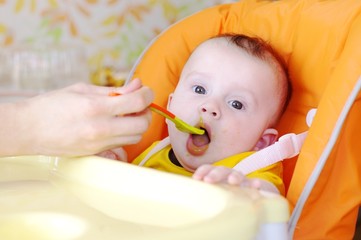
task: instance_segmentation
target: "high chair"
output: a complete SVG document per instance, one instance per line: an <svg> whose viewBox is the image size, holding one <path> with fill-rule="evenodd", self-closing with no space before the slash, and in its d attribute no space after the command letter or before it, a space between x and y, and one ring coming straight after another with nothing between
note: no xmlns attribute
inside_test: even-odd
<svg viewBox="0 0 361 240"><path fill-rule="evenodd" d="M361 198L361 150L360 146L361 126L361 103L360 99L361 77L361 1L357 0L290 0L272 1L243 0L234 3L219 5L199 12L177 23L158 36L146 50L133 69L129 79L138 77L155 91L155 102L165 107L168 96L176 86L182 68L193 49L201 42L213 36L228 32L241 33L262 38L271 43L284 58L287 63L293 86L293 95L289 106L277 127L280 134L308 132L299 156L284 161L284 178L287 189L287 198L291 207L291 216L289 224L289 239L352 239ZM159 116L153 114L153 122L141 143L127 148L131 158L137 155L154 141L161 139L167 135L165 123ZM312 109L317 109L310 129L306 124L306 115Z"/></svg>
<svg viewBox="0 0 361 240"><path fill-rule="evenodd" d="M96 240L100 239L109 240L116 239L139 240L217 240L221 239L234 240L287 240L287 221L289 217L289 206L287 200L282 196L258 190L204 183L187 177L94 156L71 158L52 156L15 156L0 158L0 239L13 240ZM129 153L134 155L135 151Z"/></svg>
<svg viewBox="0 0 361 240"><path fill-rule="evenodd" d="M287 189L286 198L257 190L208 184L185 177L93 156L72 159L46 156L21 156L0 158L0 239L55 239L68 240L83 239L180 240L186 239L197 240L226 240L351 239L353 235L359 206L361 201L361 150L358 139L361 135L361 104L360 97L361 79L361 0L283 0L279 1L263 0L242 0L229 4L224 4L203 10L175 24L159 35L147 48L134 66L128 80L138 77L155 91L155 102L165 107L169 95L175 88L182 68L193 49L204 40L221 33L234 32L260 37L271 43L287 62L293 86L293 95L289 106L277 127L281 135L308 132L298 156L284 160L284 178ZM162 139L167 135L165 121L160 117L153 114L153 122L141 143L127 148L131 160L154 141ZM309 128L306 122L306 116L311 109L318 109Z"/></svg>

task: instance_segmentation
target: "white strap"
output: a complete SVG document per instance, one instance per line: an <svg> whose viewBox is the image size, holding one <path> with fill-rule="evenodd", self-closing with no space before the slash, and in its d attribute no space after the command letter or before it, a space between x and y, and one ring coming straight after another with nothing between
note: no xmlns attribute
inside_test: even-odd
<svg viewBox="0 0 361 240"><path fill-rule="evenodd" d="M299 134L290 133L280 137L278 141L271 145L251 155L237 164L234 168L239 171L246 175L257 170L271 165L277 162L281 161L285 159L291 158L299 154L300 150L307 135L307 131Z"/></svg>
<svg viewBox="0 0 361 240"><path fill-rule="evenodd" d="M234 169L241 172L246 175L250 173L260 169L271 165L277 162L297 156L300 152L302 146L307 135L308 130L304 132L299 134L290 133L283 135L277 142L251 155L236 165ZM309 128L311 126L314 116L316 115L317 109L314 108L309 111L306 117L306 122Z"/></svg>
<svg viewBox="0 0 361 240"><path fill-rule="evenodd" d="M148 153L144 158L139 164L139 166L143 166L148 160L150 157L167 146L170 144L170 141L168 136L155 145Z"/></svg>
<svg viewBox="0 0 361 240"><path fill-rule="evenodd" d="M299 153L307 134L307 131L297 135L293 133L287 134L279 138L277 142L251 155L237 164L234 168L239 171L246 175L257 170L268 166L285 159L291 158L299 154ZM166 137L153 147L139 164L139 166L143 166L149 159L153 155L170 144L169 137Z"/></svg>
<svg viewBox="0 0 361 240"><path fill-rule="evenodd" d="M291 133L283 135L278 141L271 145L261 150L256 152L240 162L233 168L241 172L246 175L250 173L260 169L271 165L275 163L298 155L299 154L304 141L307 135L308 131L298 134ZM149 159L153 155L170 144L169 136L162 140L155 146L149 152L139 164L139 166L143 166ZM309 111L307 118L307 124L310 126L316 112L315 108Z"/></svg>

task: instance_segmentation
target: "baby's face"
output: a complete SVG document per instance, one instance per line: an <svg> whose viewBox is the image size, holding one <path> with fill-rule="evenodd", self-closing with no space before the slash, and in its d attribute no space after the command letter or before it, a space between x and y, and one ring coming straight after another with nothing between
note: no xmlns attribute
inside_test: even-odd
<svg viewBox="0 0 361 240"><path fill-rule="evenodd" d="M173 123L167 123L171 142L175 154L182 165L187 169L192 171L203 164L215 162L232 155L246 151L255 150L258 141L275 118L279 103L275 74L268 64L252 56L235 46L229 44L223 39L213 39L206 42L196 49L186 64L182 72L179 83L169 102L169 110L186 122L206 129L207 134L200 136L187 134L177 130Z"/></svg>

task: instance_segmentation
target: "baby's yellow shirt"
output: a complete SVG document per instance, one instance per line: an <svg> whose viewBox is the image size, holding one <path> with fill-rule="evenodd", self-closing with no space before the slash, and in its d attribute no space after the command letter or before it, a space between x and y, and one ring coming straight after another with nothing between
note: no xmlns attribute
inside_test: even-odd
<svg viewBox="0 0 361 240"><path fill-rule="evenodd" d="M143 166L159 170L178 174L192 177L193 173L187 170L182 167L178 166L171 162L169 158L169 153L171 149L171 145L167 145L166 147L155 153L145 162ZM284 195L285 191L283 182L282 177L283 172L282 163L279 162L264 168L258 170L251 173L246 176L252 178L257 178L265 180L274 184L281 194ZM213 164L215 166L223 166L227 167L232 168L245 158L254 153L255 152L244 152L239 154L234 155L221 160ZM159 142L155 142L135 159L131 164L139 165L145 157Z"/></svg>

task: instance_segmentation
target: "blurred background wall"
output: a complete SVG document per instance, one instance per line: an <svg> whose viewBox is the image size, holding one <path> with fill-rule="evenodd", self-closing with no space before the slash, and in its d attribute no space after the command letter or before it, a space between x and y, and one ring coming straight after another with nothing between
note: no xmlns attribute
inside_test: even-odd
<svg viewBox="0 0 361 240"><path fill-rule="evenodd" d="M48 49L47 54L56 48L58 52L67 49L76 49L81 50L88 68L93 74L106 66L113 67L121 71L127 71L150 41L159 33L170 25L183 18L204 8L219 4L233 2L230 0L0 0L0 43L1 51L25 49L32 49L37 48ZM0 70L0 78L5 79L21 75L18 73L14 74L15 70L11 70L11 77L4 69L2 76ZM14 64L14 59L11 63L4 58L1 65L5 67L7 61L10 69ZM78 55L76 60L81 68L81 60ZM70 56L69 51L64 55L65 59ZM30 67L25 72L29 75ZM36 64L41 66L45 69L44 64Z"/></svg>

